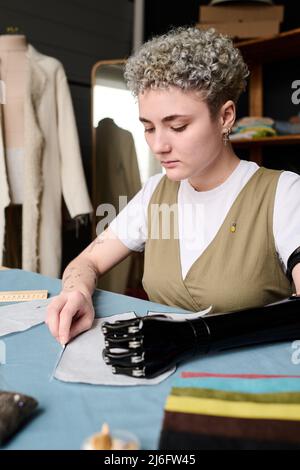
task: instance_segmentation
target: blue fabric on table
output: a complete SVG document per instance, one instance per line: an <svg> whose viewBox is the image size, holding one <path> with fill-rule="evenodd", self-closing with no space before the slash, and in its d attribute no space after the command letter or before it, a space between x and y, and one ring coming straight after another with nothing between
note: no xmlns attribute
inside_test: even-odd
<svg viewBox="0 0 300 470"><path fill-rule="evenodd" d="M40 413L21 430L2 448L9 449L80 449L85 438L101 429L103 422L107 422L112 428L125 429L136 434L140 440L143 449L153 449L157 447L165 400L171 386L170 378L160 384L153 386L123 387L99 386L61 382L51 377L61 347L51 335L46 325L42 324L20 333L11 334L1 338L6 347L6 364L0 366L0 389L23 392L38 399ZM133 310L139 315L144 315L150 310L173 312L182 310L168 307L126 296L98 290L93 297L97 316L105 316ZM0 290L48 289L50 296L57 295L61 288L61 281L33 273L20 270L0 270Z"/></svg>
<svg viewBox="0 0 300 470"><path fill-rule="evenodd" d="M80 449L85 438L101 429L103 422L108 422L112 428L125 429L136 434L140 440L142 449L157 449L165 402L173 386L183 370L219 373L300 374L300 366L292 362L293 347L291 342L242 349L196 359L179 367L176 373L158 385L152 386L124 387L100 386L72 383L65 383L51 378L54 366L61 348L49 332L45 323L24 332L13 334L3 337L6 348L6 364L0 366L0 388L31 395L39 401L40 413L21 430L2 448L9 449ZM146 301L104 291L97 291L94 296L94 300L97 316L106 316L127 311L134 311L139 315L145 315L148 311L183 312L181 310ZM21 270L0 271L0 290L48 289L50 296L58 294L61 287L61 281ZM227 382L234 384L234 378Z"/></svg>

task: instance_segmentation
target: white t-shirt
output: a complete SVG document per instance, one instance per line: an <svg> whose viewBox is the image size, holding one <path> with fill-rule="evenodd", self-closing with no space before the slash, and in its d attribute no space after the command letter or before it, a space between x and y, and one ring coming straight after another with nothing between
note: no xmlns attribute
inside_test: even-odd
<svg viewBox="0 0 300 470"><path fill-rule="evenodd" d="M183 280L191 266L213 240L216 235L233 203L242 189L259 167L256 163L242 160L224 183L209 191L196 191L187 180L181 180L178 195L178 215L180 255L182 274ZM273 221L273 231L276 249L284 270L286 270L288 258L295 249L300 246L300 175L289 171L284 171L280 176L276 190ZM109 225L114 234L130 249L134 251L143 251L147 237L147 210L152 195L164 174L160 173L148 179L144 186Z"/></svg>

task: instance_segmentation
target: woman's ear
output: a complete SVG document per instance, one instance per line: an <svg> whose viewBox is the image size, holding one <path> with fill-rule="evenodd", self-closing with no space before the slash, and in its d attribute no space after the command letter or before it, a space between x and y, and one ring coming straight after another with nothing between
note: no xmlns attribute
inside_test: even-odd
<svg viewBox="0 0 300 470"><path fill-rule="evenodd" d="M233 126L235 122L236 116L236 110L235 103L231 100L227 100L222 106L220 112L220 117L222 129L223 128L231 129Z"/></svg>

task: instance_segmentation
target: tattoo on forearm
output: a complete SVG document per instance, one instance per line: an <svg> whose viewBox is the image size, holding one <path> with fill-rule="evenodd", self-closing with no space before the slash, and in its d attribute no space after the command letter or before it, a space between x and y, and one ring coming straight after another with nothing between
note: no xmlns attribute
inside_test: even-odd
<svg viewBox="0 0 300 470"><path fill-rule="evenodd" d="M104 243L104 238L103 238L100 236L98 236L91 244L89 250L90 253L96 246L96 245Z"/></svg>
<svg viewBox="0 0 300 470"><path fill-rule="evenodd" d="M94 267L89 264L88 265L88 269L93 273L94 281L94 286L96 286L97 282L97 275L95 271Z"/></svg>
<svg viewBox="0 0 300 470"><path fill-rule="evenodd" d="M96 272L94 268L91 264L87 264L87 271L84 272L75 267L70 267L66 273L66 275L63 279L63 289L67 290L74 289L77 281L81 278L85 279L95 287L96 287L97 281L97 276ZM92 277L91 279L91 275L92 273Z"/></svg>
<svg viewBox="0 0 300 470"><path fill-rule="evenodd" d="M87 265L87 266L89 270L93 272L95 275L95 270L93 266L90 264Z"/></svg>
<svg viewBox="0 0 300 470"><path fill-rule="evenodd" d="M63 277L63 288L66 289L70 289L74 288L74 278L76 274L76 268L74 267L69 267L65 277ZM74 272L75 270L75 274Z"/></svg>

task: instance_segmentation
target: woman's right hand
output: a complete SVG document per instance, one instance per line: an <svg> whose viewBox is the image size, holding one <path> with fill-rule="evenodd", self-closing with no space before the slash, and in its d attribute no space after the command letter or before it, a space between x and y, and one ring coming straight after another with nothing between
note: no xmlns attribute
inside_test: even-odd
<svg viewBox="0 0 300 470"><path fill-rule="evenodd" d="M59 295L53 298L47 309L46 322L52 335L63 345L84 331L88 330L92 325L95 315L92 299L93 292L97 283L97 277L103 275L129 255L132 251L124 245L108 227L104 232L100 235L79 255L67 266L63 274L63 289Z"/></svg>
<svg viewBox="0 0 300 470"><path fill-rule="evenodd" d="M64 345L79 334L91 328L95 315L92 298L89 294L85 294L78 290L71 291L63 291L51 301L47 308L47 313L45 322L53 336L63 345Z"/></svg>

